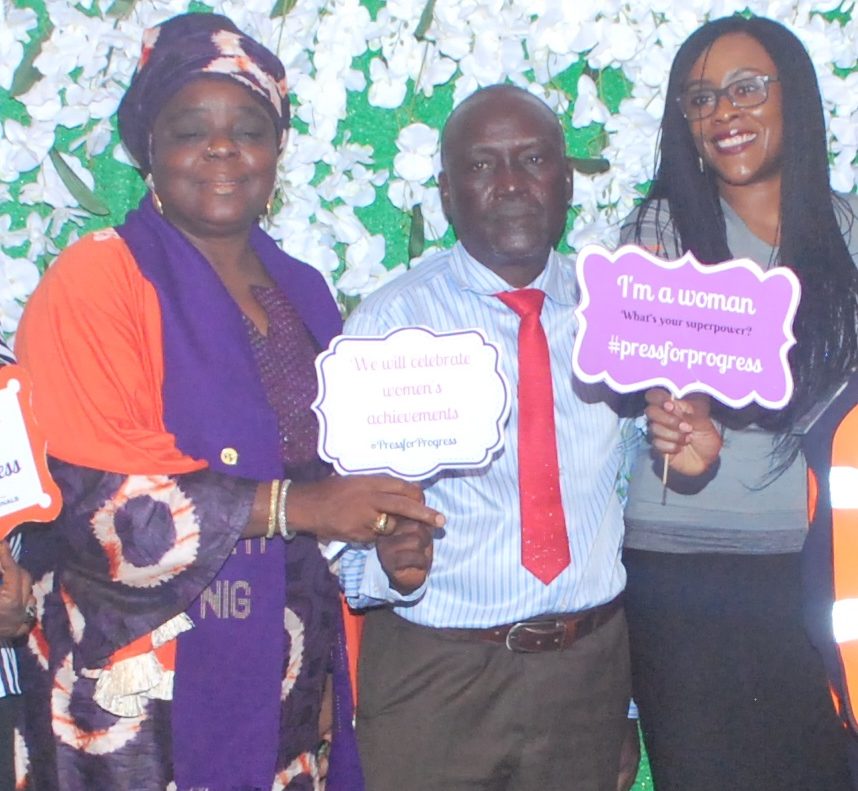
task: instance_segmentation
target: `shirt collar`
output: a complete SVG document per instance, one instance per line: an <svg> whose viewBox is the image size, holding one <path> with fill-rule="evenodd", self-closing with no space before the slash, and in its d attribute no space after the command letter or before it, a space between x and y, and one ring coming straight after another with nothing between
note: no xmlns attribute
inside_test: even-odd
<svg viewBox="0 0 858 791"><path fill-rule="evenodd" d="M507 282L468 253L460 241L451 250L451 268L452 276L462 289L485 295L494 295L500 292L514 290ZM574 269L574 261L552 249L549 255L545 268L527 287L543 290L549 299L558 303L574 305L579 301Z"/></svg>

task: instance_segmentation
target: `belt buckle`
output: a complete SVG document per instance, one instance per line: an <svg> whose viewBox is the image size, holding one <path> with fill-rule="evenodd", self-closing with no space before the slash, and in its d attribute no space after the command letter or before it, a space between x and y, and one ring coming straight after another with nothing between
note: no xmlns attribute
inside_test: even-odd
<svg viewBox="0 0 858 791"><path fill-rule="evenodd" d="M566 624L559 620L552 619L548 620L519 622L511 626L506 636L505 645L508 650L520 653L539 653L547 651L558 651L562 649L566 630Z"/></svg>

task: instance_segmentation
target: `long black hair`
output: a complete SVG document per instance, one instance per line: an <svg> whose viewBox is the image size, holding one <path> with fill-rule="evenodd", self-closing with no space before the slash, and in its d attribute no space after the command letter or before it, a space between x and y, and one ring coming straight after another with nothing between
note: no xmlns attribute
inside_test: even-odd
<svg viewBox="0 0 858 791"><path fill-rule="evenodd" d="M842 226L856 220L845 201L836 197L830 188L826 132L822 104L813 64L799 39L782 25L766 18L734 16L710 21L693 33L678 50L671 68L662 123L656 175L637 220L636 237L640 241L643 214L658 210L658 201L666 201L673 230L678 235L684 252L690 250L700 262L713 263L733 258L727 244L725 221L719 200L716 177L708 167L701 173L695 141L677 100L697 59L725 34L742 33L754 38L767 52L776 66L782 92L783 142L781 184L780 237L777 263L794 271L801 283L802 295L794 326L797 342L789 356L795 387L793 398L783 410L762 414L756 422L781 434L782 445L792 459L798 446L785 437L795 423L818 399L820 395L838 383L858 360L858 275L844 238ZM663 218L656 217L656 226L664 227Z"/></svg>

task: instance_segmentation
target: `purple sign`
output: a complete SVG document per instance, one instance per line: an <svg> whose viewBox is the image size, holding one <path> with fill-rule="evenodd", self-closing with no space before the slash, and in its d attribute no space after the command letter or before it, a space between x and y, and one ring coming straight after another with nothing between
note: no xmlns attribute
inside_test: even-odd
<svg viewBox="0 0 858 791"><path fill-rule="evenodd" d="M789 269L779 266L765 272L751 260L743 259L703 266L689 253L677 261L662 261L639 247L625 246L613 253L592 244L581 251L577 260L577 274L582 298L576 314L579 324L573 354L573 365L576 375L585 382L605 381L617 392L630 392L658 385L670 389L678 398L690 392L706 392L730 406L741 407L753 401L771 409L783 407L792 395L793 383L786 354L795 341L791 328L800 297L799 281Z"/></svg>

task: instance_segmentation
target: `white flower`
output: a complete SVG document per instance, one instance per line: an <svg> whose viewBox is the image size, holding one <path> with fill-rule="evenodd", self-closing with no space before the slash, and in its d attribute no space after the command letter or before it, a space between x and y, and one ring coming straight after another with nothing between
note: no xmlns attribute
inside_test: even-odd
<svg viewBox="0 0 858 791"><path fill-rule="evenodd" d="M54 142L54 135L51 127L46 124L35 124L27 128L14 119L7 119L3 125L3 133L0 139L0 179L10 182L16 181L21 173L27 172L39 166L45 159Z"/></svg>
<svg viewBox="0 0 858 791"><path fill-rule="evenodd" d="M835 117L830 120L830 131L836 140L838 147L844 147L858 148L858 128L856 128L856 119Z"/></svg>
<svg viewBox="0 0 858 791"><path fill-rule="evenodd" d="M4 55L0 60L0 87L7 91L11 87L16 68L22 59L24 52L23 44L27 41L29 32L37 23L37 18L33 9L8 7L5 3L0 6L0 51Z"/></svg>
<svg viewBox="0 0 858 791"><path fill-rule="evenodd" d="M438 151L439 139L439 131L422 123L416 123L406 126L398 135L396 144L399 152L394 159L394 170L398 176L407 181L412 182L423 183L433 176L435 171L435 165L434 158Z"/></svg>
<svg viewBox="0 0 858 791"><path fill-rule="evenodd" d="M112 148L112 158L122 164L132 167L137 167L136 163L132 160L123 144L119 143Z"/></svg>
<svg viewBox="0 0 858 791"><path fill-rule="evenodd" d="M38 268L29 260L17 258L12 258L0 252L0 266L2 266L2 280L0 286L5 296L24 301L32 292L38 283L39 277Z"/></svg>
<svg viewBox="0 0 858 791"><path fill-rule="evenodd" d="M2 239L2 244L4 248L11 248L20 246L29 239L26 229L20 229L16 231L11 231L12 217L9 215L0 215L0 239Z"/></svg>
<svg viewBox="0 0 858 791"><path fill-rule="evenodd" d="M465 76L472 76L478 85L485 86L503 81L504 77L516 78L521 76L527 67L521 41L502 38L492 31L482 34L477 38L472 52L461 60L459 64L460 69Z"/></svg>
<svg viewBox="0 0 858 791"><path fill-rule="evenodd" d="M347 296L364 296L372 292L383 282L390 277L390 273L382 264L385 251L385 241L382 235L365 235L349 246L346 255L346 269L337 282L338 289Z"/></svg>
<svg viewBox="0 0 858 791"><path fill-rule="evenodd" d="M391 18L398 20L406 20L416 25L426 5L426 0L388 0L385 7Z"/></svg>
<svg viewBox="0 0 858 791"><path fill-rule="evenodd" d="M443 211L440 196L440 190L436 187L431 187L424 190L422 197L421 206L424 223L425 239L430 240L440 240L447 232L449 224Z"/></svg>
<svg viewBox="0 0 858 791"><path fill-rule="evenodd" d="M316 38L317 46L313 57L316 67L321 70L330 67L336 68L343 64L349 64L352 59L361 55L366 49L366 37L364 32L370 21L369 11L356 0L334 0L330 13L322 14Z"/></svg>
<svg viewBox="0 0 858 791"><path fill-rule="evenodd" d="M587 56L588 62L594 68L602 68L631 60L641 52L641 43L636 31L633 27L623 22L613 22L606 17L603 17L593 24L598 32L597 43Z"/></svg>
<svg viewBox="0 0 858 791"><path fill-rule="evenodd" d="M369 234L350 206L340 205L329 211L322 208L316 212L317 219L330 227L336 241L348 244L353 244Z"/></svg>
<svg viewBox="0 0 858 791"><path fill-rule="evenodd" d="M830 176L831 188L837 191L846 193L851 192L858 182L855 169L851 162L854 157L841 156L835 158L835 162L831 165Z"/></svg>
<svg viewBox="0 0 858 791"><path fill-rule="evenodd" d="M82 144L84 145L86 153L90 158L98 156L106 149L112 138L113 127L109 119L101 118L87 134L73 142L70 146L70 150L74 150Z"/></svg>
<svg viewBox="0 0 858 791"><path fill-rule="evenodd" d="M92 218L85 210L75 207L61 207L53 209L49 215L46 222L47 232L47 251L54 255L59 252L53 241L62 233L66 233L66 226L71 225L69 236L65 241L66 246L72 244L78 237L76 226L80 226L85 220Z"/></svg>
<svg viewBox="0 0 858 791"><path fill-rule="evenodd" d="M385 241L382 235L365 235L350 245L346 257L346 264L349 271L371 268L381 264L383 260L385 249Z"/></svg>
<svg viewBox="0 0 858 791"><path fill-rule="evenodd" d="M407 92L406 73L393 73L381 58L374 58L370 63L370 85L368 95L368 100L371 105L383 108L395 108L401 105Z"/></svg>
<svg viewBox="0 0 858 791"><path fill-rule="evenodd" d="M456 62L449 58L442 56L436 47L430 47L427 42L427 57L418 73L420 80L416 87L426 96L431 96L435 86L446 84L453 76L458 68Z"/></svg>
<svg viewBox="0 0 858 791"><path fill-rule="evenodd" d="M65 92L65 101L67 106L85 109L89 118L102 119L109 119L117 110L123 91L118 85L114 84L104 87L92 89L75 84L69 86ZM64 122L64 125L70 125Z"/></svg>
<svg viewBox="0 0 858 791"><path fill-rule="evenodd" d="M335 293L332 287L332 273L340 266L340 260L333 246L334 242L333 238L320 227L307 228L304 223L297 223L293 225L286 224L269 228L269 232L280 241L282 247L291 256L312 266L324 275L331 288L331 292Z"/></svg>
<svg viewBox="0 0 858 791"><path fill-rule="evenodd" d="M25 184L21 191L21 203L31 204L44 203L56 208L67 208L72 209L78 207L78 202L64 184L57 171L50 159L46 158L43 163L35 182ZM76 157L61 154L63 159L90 190L94 187L94 180L92 175Z"/></svg>
<svg viewBox="0 0 858 791"><path fill-rule="evenodd" d="M602 213L595 216L582 213L576 220L574 227L567 235L566 241L573 250L578 251L588 244L597 244L610 249L616 246L618 239L619 226L616 222L612 222Z"/></svg>
<svg viewBox="0 0 858 791"><path fill-rule="evenodd" d="M0 237L5 248L12 248L28 243L27 258L31 261L35 261L42 257L46 252L52 252L56 249L51 242L49 232L49 222L38 213L34 211L28 214L24 227L15 231L10 230L11 218L7 215L0 218Z"/></svg>
<svg viewBox="0 0 858 791"><path fill-rule="evenodd" d="M388 200L397 208L405 212L410 212L414 205L422 203L427 190L423 185L398 179L394 179L389 183L387 192Z"/></svg>
<svg viewBox="0 0 858 791"><path fill-rule="evenodd" d="M575 55L591 50L597 43L597 28L593 23L596 11L585 3L564 2L566 3L547 4L543 13L534 20L529 37L529 49L534 53L546 50L555 55Z"/></svg>
<svg viewBox="0 0 858 791"><path fill-rule="evenodd" d="M115 27L111 19L83 14L71 4L61 1L49 3L49 11L54 28L48 40L44 42L40 52L34 63L37 69L50 81L66 77L75 69L81 69L81 79L88 79L104 72L108 65L108 59L114 51L131 52L136 56L139 51L139 37L132 42Z"/></svg>
<svg viewBox="0 0 858 791"><path fill-rule="evenodd" d="M25 93L18 98L25 105L31 118L37 121L51 121L58 115L63 108L57 84L52 80L46 78L38 81ZM72 119L76 125L83 121ZM85 120L84 114L81 119Z"/></svg>
<svg viewBox="0 0 858 791"><path fill-rule="evenodd" d="M597 86L590 76L585 74L580 77L577 84L577 91L578 95L575 102L572 120L573 127L583 127L593 123L604 123L610 115L607 109L599 98Z"/></svg>
<svg viewBox="0 0 858 791"><path fill-rule="evenodd" d="M638 100L625 100L621 104L619 113L611 116L605 124L605 129L610 133L609 143L603 154L611 164L611 171L617 177L629 182L630 186L651 178L655 156L660 117L653 116L649 108L643 107Z"/></svg>
<svg viewBox="0 0 858 791"><path fill-rule="evenodd" d="M333 141L336 136L340 120L345 118L347 101L346 85L340 75L332 71L318 73L315 78L308 76L302 78L293 86L293 90L301 103L296 112L297 117L308 124L310 135L324 141Z"/></svg>
<svg viewBox="0 0 858 791"><path fill-rule="evenodd" d="M8 337L15 332L23 312L23 306L15 300L3 298L2 286L0 289L0 331Z"/></svg>
<svg viewBox="0 0 858 791"><path fill-rule="evenodd" d="M858 72L852 72L842 79L830 72L823 71L819 76L820 90L826 103L833 108L837 107L837 114L842 117L853 115L858 109Z"/></svg>
<svg viewBox="0 0 858 791"><path fill-rule="evenodd" d="M358 165L351 172L351 179L347 172L334 170L320 183L317 189L321 198L328 201L340 200L351 207L362 207L371 205L376 197L375 182L377 178L372 172Z"/></svg>
<svg viewBox="0 0 858 791"><path fill-rule="evenodd" d="M29 260L10 257L4 253L0 252L0 329L5 333L14 332L16 328L22 312L22 305L38 284L39 274L38 268Z"/></svg>

